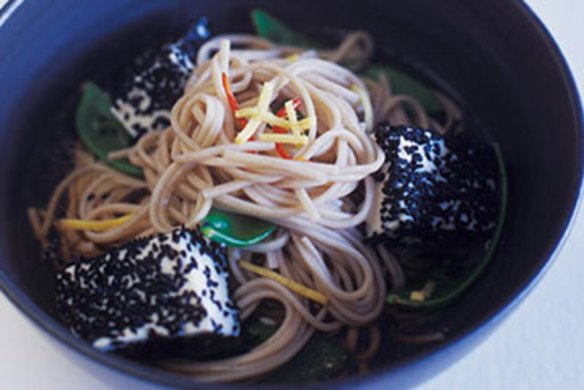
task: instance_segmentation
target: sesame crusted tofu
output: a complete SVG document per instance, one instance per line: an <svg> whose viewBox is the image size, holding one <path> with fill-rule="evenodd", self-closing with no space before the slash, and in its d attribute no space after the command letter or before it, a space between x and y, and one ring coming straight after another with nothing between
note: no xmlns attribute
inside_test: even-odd
<svg viewBox="0 0 584 390"><path fill-rule="evenodd" d="M377 182L376 201L367 221L367 233L370 240L378 243L427 250L444 248L454 241L471 243L484 242L491 237L495 227L499 204L497 167L494 149L487 144L474 141L463 135L450 135L442 136L431 130L402 126L395 127L383 122L377 127L376 140L386 155L386 162L374 176Z"/></svg>
<svg viewBox="0 0 584 390"><path fill-rule="evenodd" d="M127 69L119 86L113 86L114 104L111 111L124 126L128 132L133 138L137 138L146 132L166 129L170 124L170 111L175 102L183 95L185 86L193 69L197 51L203 42L207 40L210 36L206 18L201 18L182 39L174 43L165 45L156 50L148 50L137 57L132 65Z"/></svg>
<svg viewBox="0 0 584 390"><path fill-rule="evenodd" d="M200 336L238 336L240 331L238 311L229 294L225 247L208 240L198 232L179 228L169 233L138 239L96 258L82 260L64 269L57 277L57 306L67 324L75 334L89 341L97 348L103 350L121 350L151 341L170 340Z"/></svg>

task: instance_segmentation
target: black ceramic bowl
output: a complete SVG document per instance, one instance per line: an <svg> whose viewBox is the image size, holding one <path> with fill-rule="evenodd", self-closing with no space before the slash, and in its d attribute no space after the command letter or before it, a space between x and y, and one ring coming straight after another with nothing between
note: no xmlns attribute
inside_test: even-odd
<svg viewBox="0 0 584 390"><path fill-rule="evenodd" d="M107 0L95 1L56 0L44 2L24 1L0 29L0 284L5 294L45 331L79 353L127 373L169 385L194 385L198 382L101 353L74 337L56 321L52 306L53 276L43 267L25 215L26 192L48 193L41 167L32 181L25 171L35 170L35 159L53 147L55 117L83 81L125 59L201 15L207 15L216 31L248 31L250 7L262 7L289 21L294 27L314 30L320 26L370 30L387 57L445 89L467 109L501 146L509 170L509 211L497 256L477 283L464 296L432 323L435 328L449 330L445 343L396 351L372 375L353 380L381 384L415 383L447 365L487 332L477 332L512 307L545 270L569 223L578 198L582 171L582 118L576 90L564 60L545 29L522 1L506 0L432 0L358 1L342 0L275 2L269 1ZM10 8L21 1L9 1Z"/></svg>

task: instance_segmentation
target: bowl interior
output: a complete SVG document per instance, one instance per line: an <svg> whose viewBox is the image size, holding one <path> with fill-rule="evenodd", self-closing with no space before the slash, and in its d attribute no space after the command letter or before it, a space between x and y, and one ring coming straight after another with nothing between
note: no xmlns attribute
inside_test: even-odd
<svg viewBox="0 0 584 390"><path fill-rule="evenodd" d="M58 117L75 96L82 82L115 67L134 54L182 28L198 16L208 15L213 32L250 31L249 10L261 7L286 20L295 28L313 30L322 26L343 29L362 29L373 33L381 55L443 89L463 105L477 128L483 128L502 148L509 174L509 207L503 238L494 260L480 279L459 301L431 320L429 328L446 331L448 337L444 343L408 348L388 346L378 372L391 376L390 369L454 342L484 323L512 301L543 268L564 232L577 199L581 176L582 128L580 112L572 81L554 44L521 2L497 1L488 2L361 1L358 8L350 0L312 2L303 0L287 3L218 0L211 2L175 1L103 1L89 4L62 0L45 5L26 1L0 30L0 77L0 266L4 290L26 311L44 327L78 349L138 374L145 375L141 369L92 352L85 344L74 339L55 320L52 295L54 276L41 264L39 252L27 222L26 207L43 204L57 179L43 163L49 154L54 156L59 136L71 131L71 117ZM164 380L173 382L173 377L155 373ZM54 163L64 164L68 157L64 155Z"/></svg>

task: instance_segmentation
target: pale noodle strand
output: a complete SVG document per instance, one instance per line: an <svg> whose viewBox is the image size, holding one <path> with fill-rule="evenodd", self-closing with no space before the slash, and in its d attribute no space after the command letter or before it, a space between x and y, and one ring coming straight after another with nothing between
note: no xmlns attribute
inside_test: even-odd
<svg viewBox="0 0 584 390"><path fill-rule="evenodd" d="M228 265L236 288L234 297L244 321L254 314L263 300L280 302L286 312L275 335L246 354L210 362L167 362L166 368L208 381L236 381L252 379L275 369L291 359L306 343L315 331L334 332L345 329L350 350L355 350L360 328L369 329L369 346L358 357L367 360L377 351L380 341L379 329L372 325L382 311L387 288L383 268L387 269L393 289L402 287L405 279L399 263L384 247L375 252L363 244L359 226L368 218L376 197L372 175L382 166L385 157L370 135L374 124L384 120L429 126L432 122L420 104L409 95L393 95L389 81L383 75L379 81L362 79L340 64L357 69L368 61L373 51L371 36L362 32L349 33L337 49L317 51L278 45L251 35L230 35L212 38L199 49L195 68L182 95L171 110L171 126L162 132L148 132L133 147L110 154L111 160L125 158L145 172L143 179L131 178L89 158L86 153L79 152L76 167L57 187L45 211L30 208L29 215L34 232L45 246L50 232L55 227L61 234L61 250L66 259L100 254L137 236L169 231L180 224L194 229L214 207L264 219L278 225L278 231L271 240L243 249L228 248ZM275 89L270 99L273 113L289 99L300 98L299 115L308 120L307 143L299 147L286 146L292 159L279 158L275 143L252 140L243 144L233 143L239 129L223 88L222 73L227 76L240 107L250 107L258 103L258 97L264 83L271 81ZM239 260L254 261L327 296L329 302L324 306L314 304L275 281L258 277L239 267ZM130 214L130 220L107 231L72 232L59 228L58 218L105 219ZM447 119L441 128L448 128L460 120L460 112L445 97L439 96L447 108ZM271 130L263 123L255 136Z"/></svg>

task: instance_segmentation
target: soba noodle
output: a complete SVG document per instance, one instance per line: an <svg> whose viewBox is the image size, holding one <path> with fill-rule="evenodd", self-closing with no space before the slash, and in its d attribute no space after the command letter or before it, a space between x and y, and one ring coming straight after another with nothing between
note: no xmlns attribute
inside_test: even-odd
<svg viewBox="0 0 584 390"><path fill-rule="evenodd" d="M380 254L363 245L359 225L366 220L374 202L373 182L370 176L384 163L384 156L370 135L374 124L384 119L396 124L415 124L442 129L412 96L393 95L389 79L364 80L338 63L359 67L367 62L374 48L369 34L358 32L348 35L338 49L320 52L276 45L255 36L229 35L210 40L199 50L196 69L190 78L184 94L172 109L170 127L164 131L147 133L131 148L113 153L111 159L128 158L131 163L143 169L144 180L129 177L97 161L80 148L77 152L75 168L56 188L45 210L30 209L29 214L34 231L44 245L48 245L51 229L59 232L62 257L67 261L79 256L95 256L136 237L169 231L180 224L194 229L214 206L268 220L280 228L271 240L246 248L229 250L229 266L236 289L234 295L243 320L250 317L264 300L275 300L283 306L285 313L278 330L271 338L248 353L223 360L205 362L177 361L165 363L169 369L210 381L235 381L253 378L270 371L291 359L306 343L314 332L346 332L348 348L355 350L360 329L370 333L370 344L356 358L364 361L374 355L379 345L379 331L373 323L382 311L387 289L403 287L404 277L398 262L383 248ZM269 102L275 106L297 97L301 99L300 114L309 120L306 145L289 149L292 159L279 158L275 151L275 143L258 141L267 128L265 123L258 128L254 140L240 144L233 142L239 130L222 84L222 72L228 75L234 93L242 108L256 106L263 85L270 81L274 87ZM296 294L277 282L257 276L240 267L239 259L252 260L308 287L323 292L329 303L322 306ZM115 218L129 216L121 225L102 231L74 231L60 228L58 217L94 220ZM459 115L454 106L444 104L450 117Z"/></svg>

